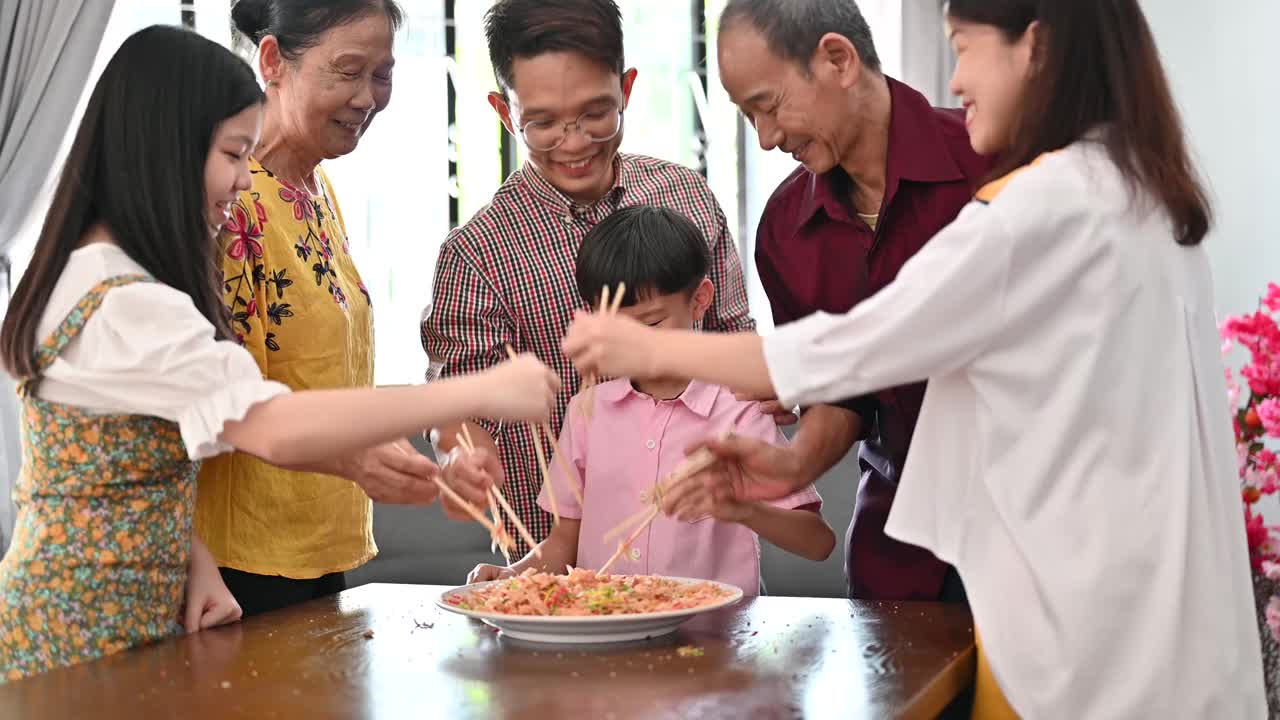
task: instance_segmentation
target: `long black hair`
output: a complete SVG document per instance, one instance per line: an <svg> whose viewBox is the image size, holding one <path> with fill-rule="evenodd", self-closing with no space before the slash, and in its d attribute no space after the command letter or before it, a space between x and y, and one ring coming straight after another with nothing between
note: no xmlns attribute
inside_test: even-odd
<svg viewBox="0 0 1280 720"><path fill-rule="evenodd" d="M1022 36L1035 21L1043 32L1037 44L1038 73L1028 86L1011 148L1003 153L993 176L997 177L1031 161L1040 154L1062 148L1102 125L1109 129L1103 136L1109 156L1133 188L1144 190L1166 209L1174 224L1176 243L1192 247L1202 242L1212 222L1211 206L1188 153L1183 127L1153 37L1138 0L949 0L945 7L950 18L999 28L1010 42Z"/></svg>
<svg viewBox="0 0 1280 720"><path fill-rule="evenodd" d="M15 378L30 378L36 374L34 351L43 339L34 337L56 282L88 229L99 222L109 229L117 245L158 281L186 293L223 338L230 337L216 260L217 246L206 221L205 168L214 133L220 123L265 99L249 66L220 45L185 29L156 25L137 32L122 44L97 82L65 164L30 265L13 293L0 333L0 359Z"/></svg>

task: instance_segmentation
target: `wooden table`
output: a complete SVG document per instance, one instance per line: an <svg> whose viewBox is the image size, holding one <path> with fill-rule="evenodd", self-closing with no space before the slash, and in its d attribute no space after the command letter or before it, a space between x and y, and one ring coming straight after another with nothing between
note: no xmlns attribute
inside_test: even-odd
<svg viewBox="0 0 1280 720"><path fill-rule="evenodd" d="M975 662L971 620L966 608L934 604L851 602L836 599L760 598L696 618L669 637L623 646L562 648L530 645L499 636L488 627L434 607L442 586L366 585L326 599L0 686L0 717L33 720L72 718L255 718L530 718L537 720L592 718L932 718L972 684ZM701 656L681 657L676 648L690 644L704 649Z"/></svg>

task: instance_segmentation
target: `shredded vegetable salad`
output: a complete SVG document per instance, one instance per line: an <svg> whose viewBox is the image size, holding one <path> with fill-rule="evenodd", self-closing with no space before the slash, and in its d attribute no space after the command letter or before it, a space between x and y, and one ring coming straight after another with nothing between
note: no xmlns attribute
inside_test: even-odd
<svg viewBox="0 0 1280 720"><path fill-rule="evenodd" d="M657 576L598 575L594 570L574 569L567 575L556 575L529 570L519 576L492 583L480 588L450 596L445 602L464 610L526 616L579 616L637 614L696 608L712 604L733 596L732 592L710 582L688 583Z"/></svg>

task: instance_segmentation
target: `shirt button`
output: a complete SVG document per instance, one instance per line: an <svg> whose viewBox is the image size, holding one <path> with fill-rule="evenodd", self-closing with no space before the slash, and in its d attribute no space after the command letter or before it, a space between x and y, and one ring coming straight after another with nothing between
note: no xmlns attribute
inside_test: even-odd
<svg viewBox="0 0 1280 720"><path fill-rule="evenodd" d="M655 448L656 444L654 440L651 439L646 442L646 447L651 450Z"/></svg>
<svg viewBox="0 0 1280 720"><path fill-rule="evenodd" d="M572 224L573 220L572 216L568 215L564 216L563 217L563 223L567 225L568 225Z"/></svg>
<svg viewBox="0 0 1280 720"><path fill-rule="evenodd" d="M630 554L631 560L636 561L640 560L642 555L641 551L637 548L632 548Z"/></svg>

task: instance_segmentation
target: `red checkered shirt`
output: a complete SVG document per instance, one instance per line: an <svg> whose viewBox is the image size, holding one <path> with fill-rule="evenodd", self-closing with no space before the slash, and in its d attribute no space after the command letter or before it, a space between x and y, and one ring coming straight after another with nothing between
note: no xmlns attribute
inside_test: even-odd
<svg viewBox="0 0 1280 720"><path fill-rule="evenodd" d="M716 297L704 320L703 329L728 332L753 331L740 260L724 214L702 176L685 167L649 157L618 154L614 187L594 205L580 206L553 187L529 165L512 174L497 191L491 203L450 234L440 250L431 303L423 313L422 342L431 363L429 378L470 374L490 367L506 359L505 344L536 355L558 373L564 382L552 420L552 429L558 434L568 400L579 391L581 379L561 351L560 342L574 311L588 307L578 294L574 274L576 253L586 232L616 209L643 204L662 206L681 212L695 223L707 239L711 252L710 278L716 288ZM476 419L497 441L506 477L504 492L535 538L540 542L550 531L552 518L535 504L542 483L529 426ZM516 558L530 550L519 539ZM508 521L511 536L519 537Z"/></svg>

